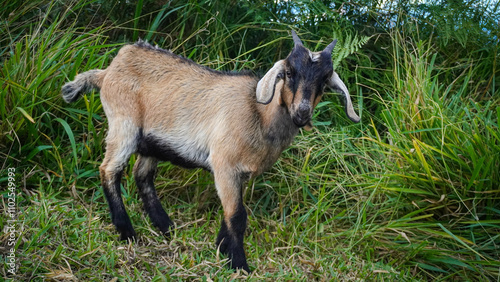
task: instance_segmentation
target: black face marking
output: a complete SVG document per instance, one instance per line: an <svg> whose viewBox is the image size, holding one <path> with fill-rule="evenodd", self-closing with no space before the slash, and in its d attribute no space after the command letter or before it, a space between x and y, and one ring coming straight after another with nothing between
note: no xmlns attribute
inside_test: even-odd
<svg viewBox="0 0 500 282"><path fill-rule="evenodd" d="M299 87L302 83L302 99L310 100L311 96L321 95L326 81L333 71L333 67L330 55L323 52L321 52L319 58L315 61L313 61L308 50L302 46L296 46L287 58L287 74L290 73L290 77L287 76L287 81L288 85L295 97Z"/></svg>
<svg viewBox="0 0 500 282"><path fill-rule="evenodd" d="M144 135L142 129L139 129L138 139L139 139L137 152L142 155L156 158L163 161L168 161L175 165L190 169L195 168L202 168L206 170L210 171L210 168L204 166L203 164L187 158L177 151L174 146L173 146L166 141L159 138L151 134ZM208 160L208 153L200 157L200 159Z"/></svg>

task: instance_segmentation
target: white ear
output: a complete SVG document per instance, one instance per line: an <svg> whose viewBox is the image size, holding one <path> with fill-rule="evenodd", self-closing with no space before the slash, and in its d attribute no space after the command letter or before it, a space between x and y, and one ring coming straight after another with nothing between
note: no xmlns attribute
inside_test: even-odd
<svg viewBox="0 0 500 282"><path fill-rule="evenodd" d="M342 93L344 97L343 101L344 103L345 111L349 119L356 123L360 121L360 117L358 116L354 110L350 96L348 90L346 86L335 71L334 71L332 75L328 81L327 80L327 85L334 90L341 92Z"/></svg>
<svg viewBox="0 0 500 282"><path fill-rule="evenodd" d="M276 90L279 87L276 87L279 81L283 79L284 61L280 60L274 64L274 65L257 84L256 93L257 102L259 103L266 104L270 103L272 100Z"/></svg>

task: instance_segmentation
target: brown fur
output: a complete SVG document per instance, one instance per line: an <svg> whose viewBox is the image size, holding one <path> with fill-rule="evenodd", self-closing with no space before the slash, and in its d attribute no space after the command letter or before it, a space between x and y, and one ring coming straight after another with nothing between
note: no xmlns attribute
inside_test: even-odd
<svg viewBox="0 0 500 282"><path fill-rule="evenodd" d="M123 47L109 67L102 73L101 100L110 125L116 123L118 127L129 124L123 135L115 135L110 132L106 141L108 145L122 142L123 138L131 139L135 138L133 126L168 133L177 130L184 134L192 135L191 139L203 138L215 158L211 161L216 164L219 155L229 166L241 168L255 176L267 169L275 162L284 148L291 142L291 138L284 140L279 148L269 148L265 137L270 134L269 129L281 120L276 120L277 112L282 111L279 104L274 102L268 106L257 104L254 96L257 79L252 76L243 75L235 77L221 73L214 73L198 66L186 63L174 55L167 55L162 52L131 45ZM235 152L228 153L228 148L235 148ZM293 129L295 134L299 129Z"/></svg>

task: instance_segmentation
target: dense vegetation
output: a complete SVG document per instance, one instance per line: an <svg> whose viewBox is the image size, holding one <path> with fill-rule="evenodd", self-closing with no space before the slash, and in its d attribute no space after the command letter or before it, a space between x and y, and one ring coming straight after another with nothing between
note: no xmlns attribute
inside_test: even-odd
<svg viewBox="0 0 500 282"><path fill-rule="evenodd" d="M335 93L328 93L317 109L312 132L302 132L271 171L249 183L244 197L250 217L245 249L254 279L498 280L500 268L500 74L499 67L500 5L498 1L385 1L363 0L347 3L340 1L100 1L1 0L0 5L0 182L2 189L0 251L2 259L1 277L17 280L108 280L221 279L242 277L229 271L213 245L222 215L210 173L200 170L184 170L163 162L156 181L159 196L177 226L171 241L158 236L141 207L131 172L134 156L123 180L124 200L140 238L130 245L119 241L110 220L98 178L98 167L102 159L106 124L98 93L91 93L75 104L65 105L60 96L60 86L82 71L106 67L122 45L142 38L217 70L251 70L260 75L292 49L290 29L296 29L309 49L322 49L334 38L340 39L333 55L336 70L349 87L355 106L362 116L361 124L353 124L347 119ZM10 214L15 214L16 275L9 274L10 224ZM8 208L12 190L16 192L16 209ZM15 179L8 177L9 168L15 168Z"/></svg>

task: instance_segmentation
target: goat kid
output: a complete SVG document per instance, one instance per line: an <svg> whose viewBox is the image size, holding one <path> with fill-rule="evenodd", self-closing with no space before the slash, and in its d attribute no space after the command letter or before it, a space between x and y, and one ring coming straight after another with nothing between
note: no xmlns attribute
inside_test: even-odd
<svg viewBox="0 0 500 282"><path fill-rule="evenodd" d="M109 205L112 221L119 233L121 240L134 239L136 235L122 200L120 188L121 177L131 155L135 153L138 157L133 170L135 180L146 211L154 225L166 236L173 227L173 223L163 208L155 191L154 182L158 161L166 161L188 168L203 168L213 173L217 192L223 206L224 216L216 242L222 253L229 255L231 268L249 270L244 251L243 240L247 219L247 214L242 201L242 194L246 180L260 174L272 166L285 148L289 146L300 128L310 129L313 110L319 102L326 86L343 94L347 116L354 122L358 122L359 118L354 111L347 88L333 70L331 56L336 40L320 52L312 52L306 49L296 33L292 31L295 46L287 58L279 61L260 80L252 75L243 73L229 73L212 70L170 52L141 41L133 45L124 46L106 70L91 70L78 75L75 80L64 85L62 89L63 98L68 103L76 100L85 93L93 90L100 90L102 103L109 125L106 141L106 155L100 167L102 186Z"/></svg>

